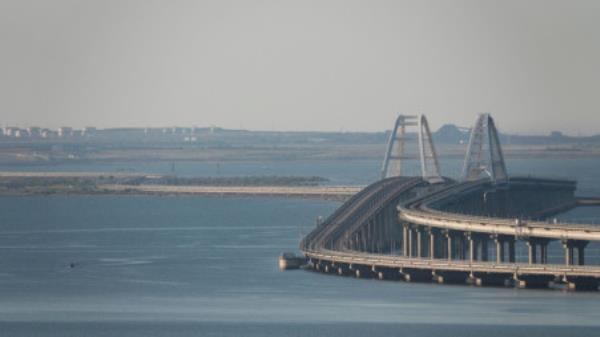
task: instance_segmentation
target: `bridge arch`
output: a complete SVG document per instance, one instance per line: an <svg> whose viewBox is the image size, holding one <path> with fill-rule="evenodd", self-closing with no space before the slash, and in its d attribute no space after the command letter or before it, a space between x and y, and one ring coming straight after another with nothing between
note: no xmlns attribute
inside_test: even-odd
<svg viewBox="0 0 600 337"><path fill-rule="evenodd" d="M462 178L467 181L474 181L480 178L483 173L487 174L493 182L501 182L507 180L508 176L498 133L493 119L489 113L484 113L479 115L474 126L471 130L470 138L464 163Z"/></svg>
<svg viewBox="0 0 600 337"><path fill-rule="evenodd" d="M403 167L403 161L418 159L420 164L420 172L423 179L431 183L438 183L443 181L441 176L439 163L427 119L424 115L404 115L400 114L395 121L394 127L389 137L387 148L381 171L381 179L404 176ZM411 138L407 128L412 128L416 127L417 144L418 148L418 157L412 156L406 153L406 145Z"/></svg>

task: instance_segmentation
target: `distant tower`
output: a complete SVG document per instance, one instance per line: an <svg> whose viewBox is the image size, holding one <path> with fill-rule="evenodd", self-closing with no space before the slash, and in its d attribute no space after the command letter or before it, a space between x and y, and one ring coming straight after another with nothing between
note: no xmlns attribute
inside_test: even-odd
<svg viewBox="0 0 600 337"><path fill-rule="evenodd" d="M403 160L420 159L421 174L423 178L431 183L435 183L443 181L440 174L439 165L435 149L426 117L422 115L417 116L399 115L396 120L394 128L389 138L386 153L382 167L381 176L382 179L390 177L399 176L403 175ZM406 128L417 126L418 149L419 159L405 154L405 148L408 139Z"/></svg>
<svg viewBox="0 0 600 337"><path fill-rule="evenodd" d="M478 180L482 173L486 173L490 178L494 182L502 181L508 178L507 172L497 130L493 119L489 113L485 113L479 115L474 127L472 128L463 169L463 179L467 181Z"/></svg>

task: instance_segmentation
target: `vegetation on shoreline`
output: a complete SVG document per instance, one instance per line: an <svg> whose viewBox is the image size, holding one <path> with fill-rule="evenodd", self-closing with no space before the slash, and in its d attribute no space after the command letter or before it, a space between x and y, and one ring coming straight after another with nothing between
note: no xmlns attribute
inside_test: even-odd
<svg viewBox="0 0 600 337"><path fill-rule="evenodd" d="M315 176L282 176L272 175L270 176L242 176L220 177L188 177L166 176L158 178L149 178L143 177L130 181L129 184L134 185L150 184L157 185L195 186L317 186L330 181L326 178Z"/></svg>
<svg viewBox="0 0 600 337"><path fill-rule="evenodd" d="M327 183L328 179L316 176L243 176L221 177L188 177L166 176L104 176L100 175L87 177L71 177L67 176L55 177L27 176L22 177L10 176L0 177L0 194L91 194L110 193L101 187L108 184L122 185L131 185L135 186L146 185L198 186L239 186L243 187L256 186L284 186L288 187L309 186L317 186Z"/></svg>

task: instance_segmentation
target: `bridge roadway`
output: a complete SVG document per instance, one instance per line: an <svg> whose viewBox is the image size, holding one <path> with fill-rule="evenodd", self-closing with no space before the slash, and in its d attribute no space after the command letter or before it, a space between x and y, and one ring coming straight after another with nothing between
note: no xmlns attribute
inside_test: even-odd
<svg viewBox="0 0 600 337"><path fill-rule="evenodd" d="M399 218L407 222L443 229L467 232L486 233L494 235L509 235L522 238L530 237L565 240L571 240L600 241L600 226L564 223L555 224L545 221L525 220L472 216L441 211L434 208L432 204L446 198L450 198L454 195L459 194L468 189L472 189L487 184L486 180L480 180L475 182L458 184L422 197L405 204L398 206ZM565 205L556 209L549 209L545 213L554 214L563 209L567 209L574 205Z"/></svg>
<svg viewBox="0 0 600 337"><path fill-rule="evenodd" d="M597 290L600 277L600 266L584 266L583 249L589 241L600 241L600 227L570 224L557 224L540 221L519 221L508 219L471 216L441 211L431 206L435 203L468 190L475 190L484 186L484 181L461 183L450 182L431 186L419 178L389 178L368 186L350 199L300 242L300 247L314 269L327 272L336 272L341 275L353 275L412 281L436 281L442 283L471 283L479 285L513 284L522 287L546 287L551 282L565 283L569 289ZM382 210L391 204L398 210L395 226L403 228L401 256L392 247L386 252L346 242L361 228L368 227ZM547 246L548 240L562 240L565 250L565 264L547 264ZM518 240L526 240L529 248L529 263L516 263L514 255L514 243ZM487 261L487 240L495 237L497 257L494 261ZM579 265L573 265L574 248L579 249ZM504 243L509 242L509 261L505 261ZM536 243L541 249L541 260L536 260ZM477 249L485 246L486 253L477 258ZM374 240L376 232L371 228L364 233L372 233L367 239ZM548 214L558 211L561 207L546 210ZM463 247L456 247L460 237L463 242ZM445 246L439 247L444 238L448 240ZM422 234L428 234L428 239L423 240ZM551 180L542 183L553 184Z"/></svg>
<svg viewBox="0 0 600 337"><path fill-rule="evenodd" d="M137 185L115 184L99 184L98 189L102 191L118 193L143 194L180 194L185 195L190 194L197 195L220 196L260 196L283 197L314 198L344 200L354 195L362 189L362 187L356 186L193 186L171 185Z"/></svg>
<svg viewBox="0 0 600 337"><path fill-rule="evenodd" d="M419 178L410 178L399 177L395 178L389 178L381 180L366 187L354 195L332 214L322 223L302 240L300 244L301 250L306 251L320 250L325 247L327 243L332 244L334 240L339 240L344 233L344 230L350 227L362 224L369 215L373 215L392 200L400 195L404 194L411 189L425 183Z"/></svg>

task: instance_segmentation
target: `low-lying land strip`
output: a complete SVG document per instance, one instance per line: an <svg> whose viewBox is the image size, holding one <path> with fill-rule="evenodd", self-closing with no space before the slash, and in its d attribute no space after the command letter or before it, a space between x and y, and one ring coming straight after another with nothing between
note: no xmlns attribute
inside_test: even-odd
<svg viewBox="0 0 600 337"><path fill-rule="evenodd" d="M172 195L180 194L191 195L238 196L268 196L337 199L345 199L360 190L362 186L334 186L324 185L328 180L322 177L286 176L252 176L230 177L184 177L122 173L76 172L0 172L0 194L10 195L53 194L139 194Z"/></svg>
<svg viewBox="0 0 600 337"><path fill-rule="evenodd" d="M192 186L170 185L98 185L98 189L105 192L109 193L150 194L190 194L203 195L226 196L268 196L291 197L310 197L328 199L346 199L357 192L362 188L359 186Z"/></svg>

